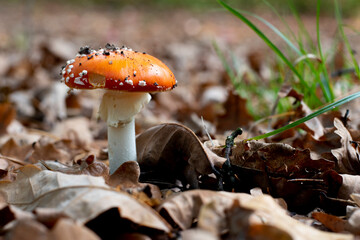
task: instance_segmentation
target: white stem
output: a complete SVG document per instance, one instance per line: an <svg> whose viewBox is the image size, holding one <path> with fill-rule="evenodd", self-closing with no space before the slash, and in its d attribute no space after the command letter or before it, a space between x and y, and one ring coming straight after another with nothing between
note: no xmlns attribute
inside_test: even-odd
<svg viewBox="0 0 360 240"><path fill-rule="evenodd" d="M124 162L129 161L137 161L136 151L135 128L135 122L133 117L130 122L120 125L117 127L108 126L108 150L109 160L110 174L113 174Z"/></svg>
<svg viewBox="0 0 360 240"><path fill-rule="evenodd" d="M100 106L98 114L103 120L107 122L108 128L108 147L110 174L114 173L121 164L127 161L137 161L136 154L135 129L134 116L149 102L151 98L150 94L139 92L141 93L121 92L107 90L104 94Z"/></svg>

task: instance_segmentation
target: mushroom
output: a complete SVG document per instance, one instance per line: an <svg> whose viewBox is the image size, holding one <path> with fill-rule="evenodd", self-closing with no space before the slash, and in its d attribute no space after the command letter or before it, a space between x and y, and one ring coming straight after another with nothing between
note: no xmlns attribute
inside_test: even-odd
<svg viewBox="0 0 360 240"><path fill-rule="evenodd" d="M63 80L68 87L79 89L105 89L98 112L99 117L103 120L107 122L108 130L108 147L110 174L114 173L121 164L127 161L137 161L134 117L151 99L149 92L155 92L171 90L176 86L176 80L170 69L162 62L156 58L148 54L135 51L125 47L119 48L113 45L107 44L105 49L93 50L88 47L81 48L78 55L73 59L69 60L61 72Z"/></svg>

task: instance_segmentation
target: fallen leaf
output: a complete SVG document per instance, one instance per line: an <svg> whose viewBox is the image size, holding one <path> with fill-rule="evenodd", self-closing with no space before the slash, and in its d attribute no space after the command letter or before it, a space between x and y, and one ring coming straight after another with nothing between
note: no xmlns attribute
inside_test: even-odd
<svg viewBox="0 0 360 240"><path fill-rule="evenodd" d="M100 214L112 208L118 208L118 213L122 218L127 219L141 226L156 229L160 231L169 232L170 228L165 221L160 218L153 209L142 204L125 193L113 191L105 182L103 178L84 175L69 175L57 172L48 171L46 170L42 171L34 166L30 165L21 168L16 180L11 183L2 181L0 184L0 190L6 198L8 203L27 211L32 211L39 207L56 209L80 223L85 223L96 217Z"/></svg>
<svg viewBox="0 0 360 240"><path fill-rule="evenodd" d="M325 213L321 212L313 212L311 216L315 219L322 223L322 224L333 232L344 232L345 228L346 221L345 221L339 217Z"/></svg>
<svg viewBox="0 0 360 240"><path fill-rule="evenodd" d="M338 172L340 173L349 174L359 174L360 172L360 167L359 154L356 148L351 144L352 138L349 132L343 124L338 118L334 118L334 126L338 129L334 132L337 134L341 137L341 143L342 147L340 148L331 150L332 154L336 157L337 161Z"/></svg>
<svg viewBox="0 0 360 240"><path fill-rule="evenodd" d="M43 224L48 228L50 229L54 227L58 222L59 221L64 218L70 218L61 211L57 209L47 208L36 208L33 212L37 221Z"/></svg>
<svg viewBox="0 0 360 240"><path fill-rule="evenodd" d="M218 192L206 190L192 190L177 194L176 194L166 200L157 208L160 214L171 223L183 230L188 229L192 226L193 222L198 218L202 208L207 206L218 213L218 216L213 216L217 218L213 220L213 225L206 227L214 227L214 231L218 233L226 228L226 222L224 221L225 215L225 210L233 204L234 199L250 199L254 198L250 194L240 193ZM211 206L207 205L211 203ZM202 219L209 221L203 218Z"/></svg>
<svg viewBox="0 0 360 240"><path fill-rule="evenodd" d="M9 103L0 103L0 135L5 133L7 128L10 124L15 118L16 114L16 111L14 107Z"/></svg>
<svg viewBox="0 0 360 240"><path fill-rule="evenodd" d="M94 176L100 176L104 178L106 181L109 177L109 170L108 166L104 163L100 161L96 161L94 155L90 154L71 165L62 164L62 163L57 161L47 160L44 161L42 160L34 165L42 169L43 170L48 170L55 171L68 174L82 174Z"/></svg>
<svg viewBox="0 0 360 240"><path fill-rule="evenodd" d="M220 240L220 238L216 236L215 237L212 233L202 229L194 228L196 229L188 229L180 232L180 234L183 240L191 240L198 239L215 240Z"/></svg>
<svg viewBox="0 0 360 240"><path fill-rule="evenodd" d="M140 168L137 162L129 161L124 163L110 176L108 181L109 185L117 188L127 192L140 201L143 202L152 207L159 205L162 195L160 189L156 185L145 183L139 183L140 172Z"/></svg>
<svg viewBox="0 0 360 240"><path fill-rule="evenodd" d="M24 161L28 159L32 151L32 147L31 144L25 144L21 145L16 142L13 138L11 138L7 141L0 147L0 151L1 155L8 157L12 157L21 161Z"/></svg>
<svg viewBox="0 0 360 240"><path fill-rule="evenodd" d="M82 240L100 240L100 237L99 237L93 232L89 229L85 227L80 225L72 220L63 218L58 221L48 234L48 239L51 240L67 240L71 239Z"/></svg>
<svg viewBox="0 0 360 240"><path fill-rule="evenodd" d="M40 223L35 220L19 220L7 235L6 238L9 239L28 239L30 238L36 240L47 240L48 238L47 236L48 230L44 225Z"/></svg>
<svg viewBox="0 0 360 240"><path fill-rule="evenodd" d="M217 121L217 130L220 131L226 131L235 129L239 127L242 127L250 125L250 124L253 120L252 116L248 113L246 105L246 99L242 98L236 93L232 90L228 90L228 97L225 103L224 102L225 113L220 116L218 116Z"/></svg>
<svg viewBox="0 0 360 240"><path fill-rule="evenodd" d="M51 139L43 138L33 144L33 150L34 150L28 160L32 163L36 163L41 160L55 160L67 165L71 165L74 160L75 160L77 156L81 156L89 152L88 151L85 146L80 143L79 142L65 139L54 141Z"/></svg>
<svg viewBox="0 0 360 240"><path fill-rule="evenodd" d="M158 181L174 183L179 179L184 185L189 184L193 188L199 188L198 179L199 175L205 175L213 173L214 166L218 167L222 165L225 159L216 155L206 148L203 145L192 131L186 127L178 124L161 124L149 129L137 136L136 140L138 161L142 171L142 182L146 179L152 180L157 179Z"/></svg>
<svg viewBox="0 0 360 240"><path fill-rule="evenodd" d="M86 146L92 143L93 139L92 134L90 130L90 120L84 117L77 117L75 118L69 118L64 120L57 124L56 125L54 129L52 131L53 134L57 136L61 139L69 139L74 141L78 141L78 144Z"/></svg>
<svg viewBox="0 0 360 240"><path fill-rule="evenodd" d="M318 140L318 139L324 135L324 128L322 124L318 118L313 118L297 126L312 134L314 138ZM312 110L303 102L302 101L299 107L300 108L295 111L298 113L302 112L303 114L304 115L300 115L299 118L307 116L311 114L312 112Z"/></svg>
<svg viewBox="0 0 360 240"><path fill-rule="evenodd" d="M307 240L312 239L316 240L321 239L351 239L354 237L349 234L337 234L320 231L304 224L292 218L288 215L286 210L279 206L275 200L270 195L262 195L254 197L243 193L213 192L205 190L193 190L178 194L166 200L158 209L160 214L181 229L189 229L197 219L198 228L218 234L217 236L226 230L230 239L237 239L241 236L246 239L280 239L302 239ZM270 238L266 237L268 233Z"/></svg>
<svg viewBox="0 0 360 240"><path fill-rule="evenodd" d="M14 206L8 205L4 205L0 210L0 217L1 215L0 222L0 226L3 227L7 224L15 220L30 220L35 219L35 215L33 213L24 211Z"/></svg>
<svg viewBox="0 0 360 240"><path fill-rule="evenodd" d="M352 212L348 218L345 224L345 229L350 232L354 234L359 235L360 233L360 209L358 208ZM355 197L359 205L360 201L360 196L358 195Z"/></svg>
<svg viewBox="0 0 360 240"><path fill-rule="evenodd" d="M274 196L284 198L289 206L289 209L304 212L308 212L318 204L320 204L320 196L325 193L331 196L335 197L341 184L341 177L333 170L334 166L333 162L324 159L312 160L309 149L299 150L285 144L279 143L263 143L254 141L244 142L237 143L235 148L232 149L231 163L234 169L233 170L239 179L235 185L235 189L247 191L255 187L260 187L266 193L270 193Z"/></svg>
<svg viewBox="0 0 360 240"><path fill-rule="evenodd" d="M343 180L343 182L340 188L339 187L338 195L337 197L342 199L349 200L351 199L351 195L354 194L360 194L360 176L358 175L341 174L341 176Z"/></svg>

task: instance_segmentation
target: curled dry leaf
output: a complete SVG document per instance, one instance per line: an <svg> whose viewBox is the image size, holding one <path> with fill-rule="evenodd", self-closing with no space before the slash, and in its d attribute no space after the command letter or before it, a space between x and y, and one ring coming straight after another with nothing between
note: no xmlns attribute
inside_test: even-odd
<svg viewBox="0 0 360 240"><path fill-rule="evenodd" d="M302 150L295 149L289 145L280 143L263 143L255 141L251 141L243 143L239 143L233 151L233 155L232 164L256 169L263 171L267 170L268 172L293 178L306 177L312 177L312 176L330 169L334 168L334 163L323 159L316 160L312 160L308 149Z"/></svg>
<svg viewBox="0 0 360 240"><path fill-rule="evenodd" d="M228 97L225 103L224 102L225 113L218 117L217 120L218 123L217 126L218 131L226 131L238 128L240 126L248 126L253 120L252 116L248 113L246 105L247 100L241 97L231 89L229 89L228 92Z"/></svg>
<svg viewBox="0 0 360 240"><path fill-rule="evenodd" d="M161 200L162 195L159 188L155 185L150 184L146 183L139 183L140 172L140 168L137 162L129 161L122 164L109 178L108 182L110 186L116 187L131 194L134 197L140 201L143 202L152 207L159 204Z"/></svg>
<svg viewBox="0 0 360 240"><path fill-rule="evenodd" d="M351 214L348 218L345 224L345 229L350 232L354 234L359 235L360 233L360 209L358 208L356 208ZM356 194L358 195L353 197L358 203L359 205L360 199L360 195Z"/></svg>
<svg viewBox="0 0 360 240"><path fill-rule="evenodd" d="M88 118L82 117L78 117L74 118L69 118L57 124L52 132L55 135L61 138L62 139L71 139L77 141L82 145L87 146L93 142L93 138L92 134L90 130L90 121Z"/></svg>
<svg viewBox="0 0 360 240"><path fill-rule="evenodd" d="M181 229L189 229L193 223L199 216L201 209L205 206L217 212L217 216L214 215L215 219L212 219L213 225L208 227L214 227L214 231L220 232L226 228L226 222L224 221L225 215L224 210L230 207L233 203L234 199L248 200L253 198L251 195L242 193L217 192L206 190L191 190L176 195L167 199L159 206L158 210L162 216L164 216L168 221L173 223ZM211 219L201 218L209 223ZM207 213L202 212L203 215ZM206 224L202 225L206 227Z"/></svg>
<svg viewBox="0 0 360 240"><path fill-rule="evenodd" d="M28 239L31 235L31 239L38 240L48 240L47 236L48 230L44 225L40 223L35 220L19 220L11 230L12 231L8 232L6 238L9 239Z"/></svg>
<svg viewBox="0 0 360 240"><path fill-rule="evenodd" d="M10 124L15 118L16 114L16 111L14 107L9 103L0 103L0 135L5 133L7 128Z"/></svg>
<svg viewBox="0 0 360 240"><path fill-rule="evenodd" d="M65 164L70 165L75 158L80 155L87 153L87 149L85 149L83 145L80 144L75 141L64 139L55 141L48 139L44 138L32 145L34 150L28 160L32 163L36 163L41 160L55 160Z"/></svg>
<svg viewBox="0 0 360 240"><path fill-rule="evenodd" d="M204 146L192 131L186 127L179 124L162 124L151 128L137 136L136 140L138 161L140 165L142 172L146 172L147 176L144 173L144 178L149 179L153 178L163 181L173 183L178 180L194 188L198 188L198 176L213 173L214 166L220 166L224 163L225 159L216 155Z"/></svg>
<svg viewBox="0 0 360 240"><path fill-rule="evenodd" d="M313 212L312 215L312 217L322 223L325 227L329 229L333 232L344 232L345 228L345 220L337 216L336 216L321 212Z"/></svg>
<svg viewBox="0 0 360 240"><path fill-rule="evenodd" d="M0 152L3 156L15 158L21 161L23 161L27 159L31 153L32 152L32 148L31 144L27 144L21 145L16 142L13 138L11 138L5 142L0 148Z"/></svg>
<svg viewBox="0 0 360 240"><path fill-rule="evenodd" d="M265 143L250 141L243 143L238 143L233 150L233 155L231 160L234 170L241 181L235 186L240 189L248 190L255 186L261 187L264 192L269 192L275 196L284 198L292 210L303 211L309 211L319 203L321 194L324 193L335 197L341 184L341 177L333 170L334 166L333 162L323 159L313 160L308 149L301 150L293 148L290 145L278 143Z"/></svg>
<svg viewBox="0 0 360 240"><path fill-rule="evenodd" d="M360 194L360 176L358 175L341 174L341 176L343 180L343 182L339 190L338 194L338 198L344 199L346 200L350 200L352 194Z"/></svg>
<svg viewBox="0 0 360 240"><path fill-rule="evenodd" d="M330 152L336 157L337 161L338 172L340 173L349 174L359 174L360 172L360 168L359 153L355 147L351 144L352 140L352 138L349 132L341 121L337 118L335 118L334 121L334 125L336 128L335 133L341 137L341 143L342 147L337 149L334 149Z"/></svg>
<svg viewBox="0 0 360 240"><path fill-rule="evenodd" d="M0 227L3 227L10 222L14 221L15 220L28 220L35 219L35 215L33 213L24 211L14 206L8 205L4 205L0 210L0 217L1 215L0 222Z"/></svg>
<svg viewBox="0 0 360 240"><path fill-rule="evenodd" d="M313 137L317 140L324 135L324 128L322 124L318 118L313 118L299 125L299 127L312 134ZM312 110L303 102L301 102L301 104L298 109L297 112L301 112L304 114L300 116L299 117L309 116L308 115L312 113Z"/></svg>
<svg viewBox="0 0 360 240"><path fill-rule="evenodd" d="M252 237L251 239L264 239L265 236L270 237L265 239L302 239L307 240L312 239L316 240L321 239L353 239L351 235L323 232L306 225L290 217L284 209L278 205L275 199L268 195L264 195L253 197L250 195L242 193L214 192L203 190L192 190L174 196L166 200L158 209L160 213L182 229L189 229L196 218L198 228L215 233L219 236L226 229L230 239L237 239L242 236L243 238Z"/></svg>
<svg viewBox="0 0 360 240"><path fill-rule="evenodd" d="M72 220L70 219L65 219L63 218L58 221L48 234L48 239L51 240L66 240L70 239L83 240L100 240L100 238L93 232L89 229L85 227L78 224Z"/></svg>
<svg viewBox="0 0 360 240"><path fill-rule="evenodd" d="M202 229L196 228L194 229L188 229L180 232L180 234L183 240L203 239L210 240L217 240L221 239L219 237L214 235L210 232L204 230Z"/></svg>
<svg viewBox="0 0 360 240"><path fill-rule="evenodd" d="M72 165L69 165L63 164L59 162L50 160L42 161L42 159L39 163L33 164L36 166L42 169L43 170L48 170L69 174L82 174L94 176L100 176L104 178L106 181L109 177L109 170L108 166L104 163L100 161L96 161L94 155L88 155L85 157L77 161Z"/></svg>
<svg viewBox="0 0 360 240"><path fill-rule="evenodd" d="M69 175L45 170L43 171L32 165L21 168L16 180L11 183L2 181L0 184L0 191L6 198L8 204L16 206L27 211L32 211L37 208L52 208L60 211L81 223L85 223L106 211L113 208L117 208L120 216L141 226L159 230L160 231L169 232L170 228L166 222L156 214L154 210L142 204L125 193L115 191L105 184L104 179L100 177L94 177L86 175Z"/></svg>

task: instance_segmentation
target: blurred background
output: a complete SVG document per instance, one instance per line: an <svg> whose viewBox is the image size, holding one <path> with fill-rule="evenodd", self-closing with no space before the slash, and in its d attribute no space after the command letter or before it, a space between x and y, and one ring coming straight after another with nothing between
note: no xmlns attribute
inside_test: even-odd
<svg viewBox="0 0 360 240"><path fill-rule="evenodd" d="M285 67L278 60L263 41L246 25L223 8L214 0L140 0L136 1L94 0L89 1L81 0L52 1L38 0L1 0L0 15L0 103L11 103L16 112L17 119L25 126L48 130L52 128L54 122L72 116L82 115L91 118L97 102L84 102L83 98L91 98L87 94L75 92L66 95L62 89L50 94L55 83L59 83L61 66L75 56L80 47L88 45L96 49L110 43L120 46L125 45L139 51L144 51L164 61L174 72L179 84L175 91L154 96L154 101L144 113L152 124L167 121L179 121L200 131L202 124L199 120L202 116L213 131L222 131L234 129L237 125L246 126L252 121L269 115L284 77ZM310 45L316 43L316 1L295 1L279 0L266 2L262 1L228 0L227 3L233 7L256 14L290 36L289 29L299 38L293 44L299 44ZM347 59L344 47L338 37L337 21L334 13L335 9L332 1L322 1L320 24L322 46L333 71L346 67ZM340 2L343 21L355 30L360 24L358 16L360 3L356 0L349 0ZM295 61L284 41L267 26L265 22L248 15L251 20L281 49ZM248 86L261 86L255 89L235 87L221 56L225 58L227 63ZM347 33L355 54L357 51L358 31L352 30ZM55 106L61 98L65 98L65 106ZM234 90L240 95L235 99L229 98ZM342 86L342 92L350 88ZM221 122L235 118L231 122Z"/></svg>

